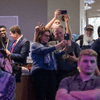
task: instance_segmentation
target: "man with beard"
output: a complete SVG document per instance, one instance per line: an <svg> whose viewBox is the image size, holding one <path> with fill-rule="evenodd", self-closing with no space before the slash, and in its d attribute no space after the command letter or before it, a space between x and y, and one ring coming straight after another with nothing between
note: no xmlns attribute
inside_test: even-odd
<svg viewBox="0 0 100 100"><path fill-rule="evenodd" d="M70 77L67 77L63 79L60 83L58 91L57 91L55 100L100 100L100 77L95 76L94 73L97 63L97 54L94 50L90 49L84 49L86 50L82 50L80 54L78 62L78 66L80 69L79 73L81 74Z"/></svg>
<svg viewBox="0 0 100 100"><path fill-rule="evenodd" d="M0 40L1 38L0 43L0 47L6 49L7 49L10 42L10 41L7 37L7 30L6 26L1 25L0 28L0 38L1 36Z"/></svg>
<svg viewBox="0 0 100 100"><path fill-rule="evenodd" d="M92 25L88 25L84 28L85 32L84 35L80 35L78 39L74 40L77 42L75 43L79 43L78 44L82 50L85 49L89 49L90 48L92 43L94 42L93 37L93 26Z"/></svg>

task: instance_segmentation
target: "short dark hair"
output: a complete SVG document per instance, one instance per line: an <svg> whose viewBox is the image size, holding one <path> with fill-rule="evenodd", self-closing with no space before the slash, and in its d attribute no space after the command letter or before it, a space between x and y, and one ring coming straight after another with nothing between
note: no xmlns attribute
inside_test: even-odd
<svg viewBox="0 0 100 100"><path fill-rule="evenodd" d="M97 32L98 32L98 36L100 37L100 27L99 25Z"/></svg>
<svg viewBox="0 0 100 100"><path fill-rule="evenodd" d="M1 24L0 28L5 28L7 30L6 26L2 25Z"/></svg>
<svg viewBox="0 0 100 100"><path fill-rule="evenodd" d="M10 27L10 30L14 35L16 31L20 36L21 34L21 30L19 26L17 25L13 25L15 26Z"/></svg>

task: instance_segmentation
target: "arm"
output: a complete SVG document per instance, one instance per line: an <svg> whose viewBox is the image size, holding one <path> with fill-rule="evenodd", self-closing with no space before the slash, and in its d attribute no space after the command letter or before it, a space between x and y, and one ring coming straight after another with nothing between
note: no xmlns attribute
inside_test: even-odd
<svg viewBox="0 0 100 100"><path fill-rule="evenodd" d="M44 27L49 30L50 30L51 27L55 20L58 19L59 14L60 16L60 11L57 9L54 14L54 16L52 20Z"/></svg>
<svg viewBox="0 0 100 100"><path fill-rule="evenodd" d="M81 100L100 100L100 89L93 89L95 90L82 91L71 91L69 94L74 97L79 98Z"/></svg>
<svg viewBox="0 0 100 100"><path fill-rule="evenodd" d="M71 32L69 26L69 17L67 13L65 16L64 14L64 18L66 30L66 34L69 34L71 40L71 37L72 39Z"/></svg>
<svg viewBox="0 0 100 100"><path fill-rule="evenodd" d="M57 49L61 48L67 44L67 42L68 41L64 40L62 41L58 44L55 45L51 47L46 47L44 46L40 43L34 42L33 46L32 47L32 53L34 53L43 54L41 55L46 54L52 52Z"/></svg>
<svg viewBox="0 0 100 100"><path fill-rule="evenodd" d="M35 27L34 39L32 40L36 41L36 37L37 37L41 27L43 27L43 22L41 25L38 21L38 26Z"/></svg>
<svg viewBox="0 0 100 100"><path fill-rule="evenodd" d="M56 94L55 100L80 100L78 99L77 98L72 96L69 94L68 95L68 91L65 89L59 89Z"/></svg>

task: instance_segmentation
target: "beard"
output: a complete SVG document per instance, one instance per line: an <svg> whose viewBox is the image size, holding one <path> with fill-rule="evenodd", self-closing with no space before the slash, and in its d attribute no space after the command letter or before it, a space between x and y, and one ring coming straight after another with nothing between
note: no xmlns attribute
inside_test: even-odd
<svg viewBox="0 0 100 100"><path fill-rule="evenodd" d="M90 36L90 37L85 34L84 35L84 40L87 42L93 41L93 35Z"/></svg>

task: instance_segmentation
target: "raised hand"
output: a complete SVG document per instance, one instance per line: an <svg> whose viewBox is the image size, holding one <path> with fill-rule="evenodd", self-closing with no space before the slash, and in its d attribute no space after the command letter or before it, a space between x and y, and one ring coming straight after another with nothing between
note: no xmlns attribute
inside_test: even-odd
<svg viewBox="0 0 100 100"><path fill-rule="evenodd" d="M38 26L35 27L34 40L35 41L38 34L40 30L40 28L44 27L43 26L43 22L41 25L40 22L38 22Z"/></svg>
<svg viewBox="0 0 100 100"><path fill-rule="evenodd" d="M58 17L61 13L62 12L58 9L57 9L54 14L54 16L57 20L58 18Z"/></svg>
<svg viewBox="0 0 100 100"><path fill-rule="evenodd" d="M68 14L65 14L64 17L64 21L67 22L68 22L70 18Z"/></svg>
<svg viewBox="0 0 100 100"><path fill-rule="evenodd" d="M35 32L38 33L39 33L41 27L42 29L43 26L43 22L41 25L40 22L38 22L38 26L35 27Z"/></svg>

